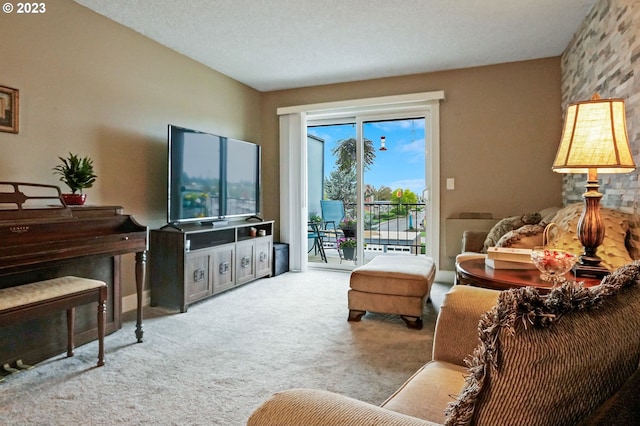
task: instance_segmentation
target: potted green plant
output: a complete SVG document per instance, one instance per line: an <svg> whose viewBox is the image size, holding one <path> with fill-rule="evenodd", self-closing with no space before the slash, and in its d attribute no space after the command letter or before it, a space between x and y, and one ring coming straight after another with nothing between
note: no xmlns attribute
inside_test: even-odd
<svg viewBox="0 0 640 426"><path fill-rule="evenodd" d="M53 173L60 176L59 180L65 183L71 189L71 194L62 194L66 204L71 205L83 205L87 197L83 192L84 189L92 187L95 181L97 176L94 172L93 163L92 159L86 156L82 158L75 154L69 153L68 158L58 157L62 163L53 168Z"/></svg>
<svg viewBox="0 0 640 426"><path fill-rule="evenodd" d="M321 223L322 221L322 217L321 217L315 212L311 212L309 215L309 222L312 223Z"/></svg>
<svg viewBox="0 0 640 426"><path fill-rule="evenodd" d="M356 235L356 219L351 217L347 216L340 222L338 226L343 232L345 237L355 237Z"/></svg>
<svg viewBox="0 0 640 426"><path fill-rule="evenodd" d="M355 253L357 242L354 238L339 238L337 241L338 247L342 252L345 259L351 260L355 259Z"/></svg>

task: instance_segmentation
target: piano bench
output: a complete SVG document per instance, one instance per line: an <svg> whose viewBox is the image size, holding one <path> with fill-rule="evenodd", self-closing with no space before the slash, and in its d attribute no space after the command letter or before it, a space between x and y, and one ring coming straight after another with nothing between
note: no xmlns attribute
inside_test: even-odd
<svg viewBox="0 0 640 426"><path fill-rule="evenodd" d="M97 303L98 337L99 346L97 367L104 365L104 345L107 287L106 283L96 280L71 276L67 276L1 289L0 290L0 327L40 317L57 310L67 310L67 357L73 356L75 307L90 303Z"/></svg>

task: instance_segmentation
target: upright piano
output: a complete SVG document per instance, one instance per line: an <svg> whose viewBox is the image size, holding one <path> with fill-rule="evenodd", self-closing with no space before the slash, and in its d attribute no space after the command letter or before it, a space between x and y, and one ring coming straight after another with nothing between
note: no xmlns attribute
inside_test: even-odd
<svg viewBox="0 0 640 426"><path fill-rule="evenodd" d="M72 275L96 279L106 282L109 288L107 311L106 334L111 333L121 328L121 254L135 254L135 271L137 302L137 313L135 335L138 342L143 341L142 314L142 296L146 273L147 227L139 224L132 216L123 214L123 209L118 206L84 206L70 207L66 205L57 186L15 182L0 182L0 288L12 287L66 275ZM54 312L49 316L0 329L0 364L11 363L19 359L28 364L33 364L65 351L66 345L65 329L66 319L64 312ZM76 309L75 340L79 345L95 339L97 327L94 306L87 305Z"/></svg>

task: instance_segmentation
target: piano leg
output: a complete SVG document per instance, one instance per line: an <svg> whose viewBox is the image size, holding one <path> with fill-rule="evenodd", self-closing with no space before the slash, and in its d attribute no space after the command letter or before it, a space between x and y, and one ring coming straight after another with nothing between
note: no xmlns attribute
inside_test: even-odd
<svg viewBox="0 0 640 426"><path fill-rule="evenodd" d="M105 330L106 308L106 298L107 300L106 286L101 294L100 299L98 303L97 318L98 322L98 342L99 346L98 351L98 359L97 366L99 367L104 365L104 342Z"/></svg>
<svg viewBox="0 0 640 426"><path fill-rule="evenodd" d="M143 293L146 274L146 251L136 253L136 268L135 272L136 278L137 306L137 318L135 334L139 344L143 341L143 336L142 313Z"/></svg>
<svg viewBox="0 0 640 426"><path fill-rule="evenodd" d="M75 316L75 308L70 308L66 310L67 320L67 357L72 357L74 354L75 343L74 340Z"/></svg>

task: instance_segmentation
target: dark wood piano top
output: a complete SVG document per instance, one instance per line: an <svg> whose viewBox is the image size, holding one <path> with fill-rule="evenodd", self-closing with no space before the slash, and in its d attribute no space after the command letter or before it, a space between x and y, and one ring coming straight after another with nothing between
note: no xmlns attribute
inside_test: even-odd
<svg viewBox="0 0 640 426"><path fill-rule="evenodd" d="M51 185L11 182L0 182L0 276L31 268L46 267L52 262L68 259L89 256L107 256L147 251L147 228L139 224L132 216L122 214L123 209L119 206L89 206L70 207L65 204L59 188Z"/></svg>
<svg viewBox="0 0 640 426"><path fill-rule="evenodd" d="M115 255L145 251L147 247L147 228L141 225L130 215L116 214L123 209L119 206L81 209L72 208L73 216L68 218L13 220L0 220L0 275L8 274L27 267L46 267L48 263L67 259L88 256Z"/></svg>

